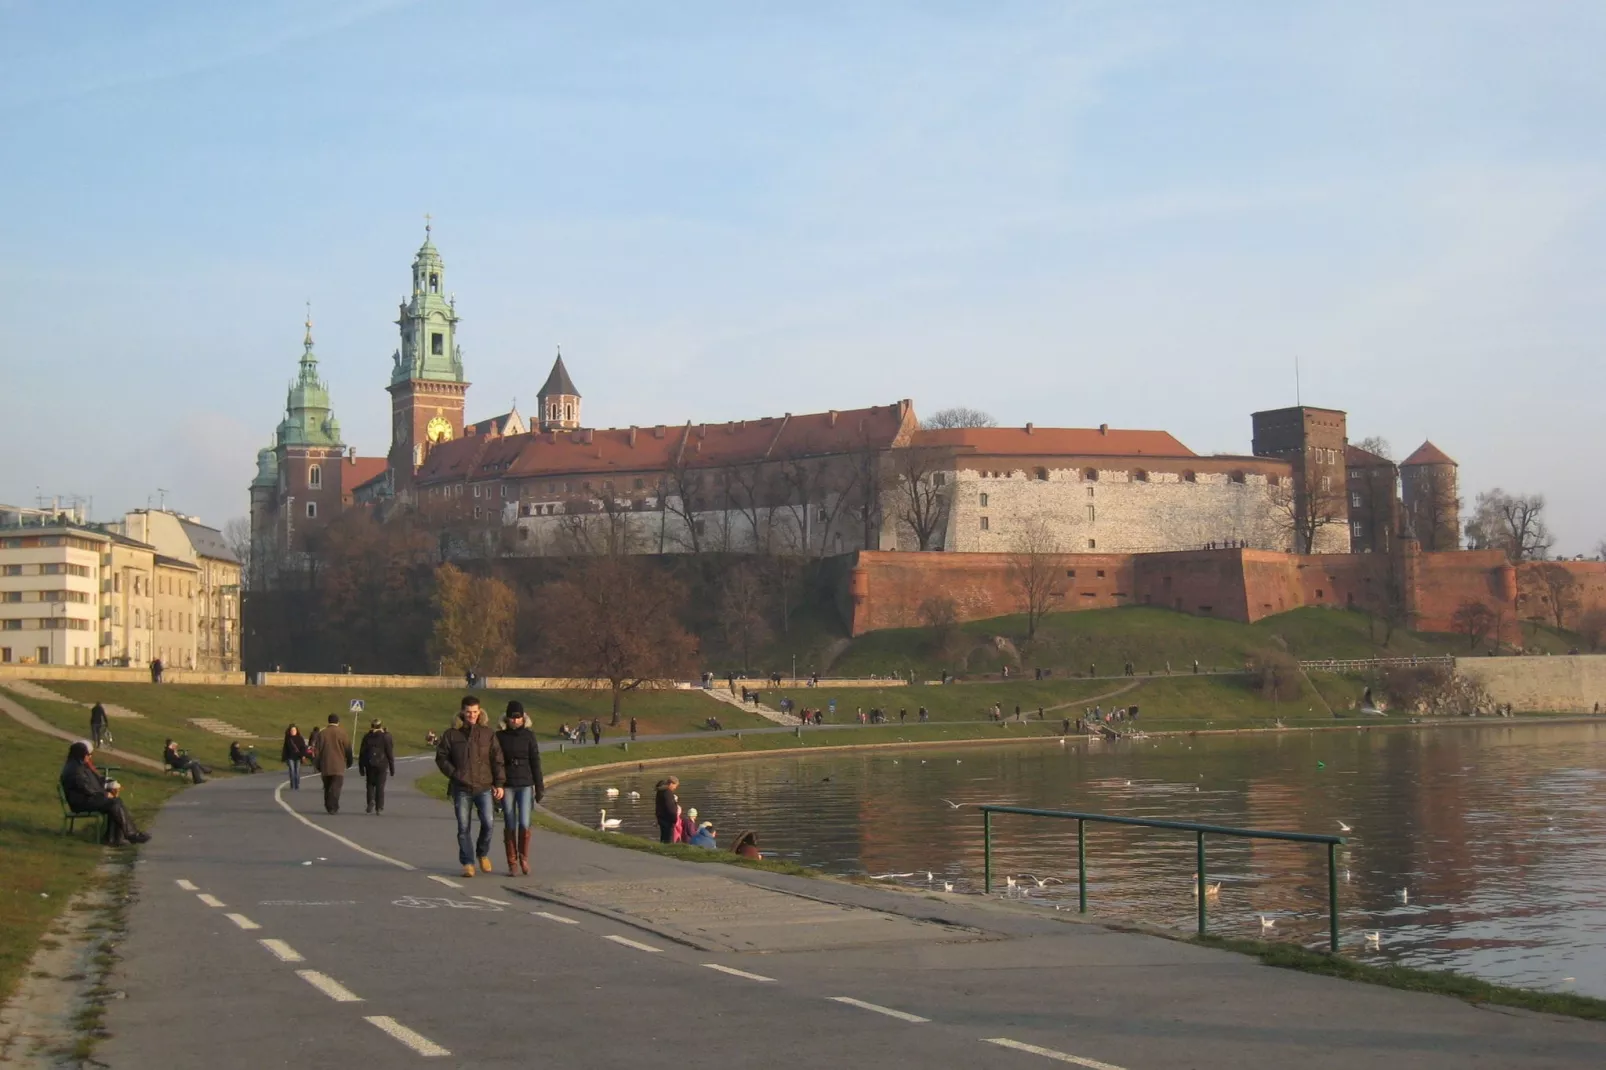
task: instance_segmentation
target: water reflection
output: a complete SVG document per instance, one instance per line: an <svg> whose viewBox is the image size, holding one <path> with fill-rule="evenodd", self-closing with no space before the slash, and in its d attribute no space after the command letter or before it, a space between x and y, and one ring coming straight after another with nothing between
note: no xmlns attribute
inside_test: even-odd
<svg viewBox="0 0 1606 1070"><path fill-rule="evenodd" d="M1343 945L1360 956L1467 972L1507 983L1606 994L1606 725L1586 724L1154 739L1115 746L1079 742L987 748L824 754L691 766L680 771L682 800L716 823L726 844L745 828L757 829L764 852L839 873L916 873L901 884L952 881L959 892L981 891L981 802L1199 821L1269 829L1338 833L1341 820L1353 829L1339 855ZM1210 905L1212 931L1257 936L1266 915L1277 937L1325 947L1326 913L1325 849L1316 845L1220 839L1208 841L1210 878L1224 885ZM1111 826L1089 826L1089 906L1099 915L1189 928L1194 921L1194 845L1191 835ZM1075 907L1075 823L999 815L994 819L995 875L1031 873L1068 882L1019 892L1046 909ZM631 833L653 837L652 788L663 772L651 771L559 785L548 802L570 816L593 824L606 787L641 791L642 800L609 807ZM1364 947L1368 929L1380 932L1379 949Z"/></svg>

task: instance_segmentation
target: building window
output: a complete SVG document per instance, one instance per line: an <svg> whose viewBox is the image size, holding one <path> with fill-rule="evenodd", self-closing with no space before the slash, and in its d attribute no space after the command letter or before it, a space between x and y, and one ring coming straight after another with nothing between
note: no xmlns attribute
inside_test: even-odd
<svg viewBox="0 0 1606 1070"><path fill-rule="evenodd" d="M1035 469L1036 478L1041 481L1047 481L1049 477L1048 470L1042 466Z"/></svg>
<svg viewBox="0 0 1606 1070"><path fill-rule="evenodd" d="M1087 540L1087 547L1090 551L1096 549L1096 540L1091 538Z"/></svg>
<svg viewBox="0 0 1606 1070"><path fill-rule="evenodd" d="M1105 578L1105 570L1100 569L1095 571L1096 578Z"/></svg>
<svg viewBox="0 0 1606 1070"><path fill-rule="evenodd" d="M476 484L473 489L473 495L476 499L480 497L480 487Z"/></svg>
<svg viewBox="0 0 1606 1070"><path fill-rule="evenodd" d="M1083 477L1085 481L1094 482L1098 481L1099 476L1097 469L1089 468L1084 471Z"/></svg>
<svg viewBox="0 0 1606 1070"><path fill-rule="evenodd" d="M1331 477L1326 475L1320 476L1320 488L1322 492L1329 492L1331 489Z"/></svg>
<svg viewBox="0 0 1606 1070"><path fill-rule="evenodd" d="M1067 569L1066 574L1067 578L1075 578L1076 573L1075 569Z"/></svg>
<svg viewBox="0 0 1606 1070"><path fill-rule="evenodd" d="M981 493L979 497L979 506L985 508L989 506L989 497L987 493Z"/></svg>
<svg viewBox="0 0 1606 1070"><path fill-rule="evenodd" d="M1088 523L1094 523L1096 520L1096 506L1090 503L1086 506L1087 518Z"/></svg>
<svg viewBox="0 0 1606 1070"><path fill-rule="evenodd" d="M430 273L428 280L429 293L436 294L439 292L439 276L435 273Z"/></svg>
<svg viewBox="0 0 1606 1070"><path fill-rule="evenodd" d="M322 484L321 475L321 466L317 465L311 465L308 470L307 480L309 488L314 489L321 489Z"/></svg>
<svg viewBox="0 0 1606 1070"><path fill-rule="evenodd" d="M478 520L481 516L481 507L476 505L473 509L473 517Z"/></svg>
<svg viewBox="0 0 1606 1070"><path fill-rule="evenodd" d="M1190 470L1185 470L1182 474L1182 480L1186 483L1196 483L1197 479L1196 474Z"/></svg>
<svg viewBox="0 0 1606 1070"><path fill-rule="evenodd" d="M1364 535L1364 527L1361 521L1356 520L1351 523L1352 536L1359 538Z"/></svg>
<svg viewBox="0 0 1606 1070"><path fill-rule="evenodd" d="M989 522L989 518L983 515L980 519L980 530L985 531L990 530Z"/></svg>
<svg viewBox="0 0 1606 1070"><path fill-rule="evenodd" d="M1352 480L1359 480L1362 474L1360 469L1352 468L1348 472L1348 478Z"/></svg>
<svg viewBox="0 0 1606 1070"><path fill-rule="evenodd" d="M935 486L944 486L946 481L946 475L943 473L935 473L932 478Z"/></svg>
<svg viewBox="0 0 1606 1070"><path fill-rule="evenodd" d="M438 356L444 354L444 337L442 333L436 332L432 332L431 337L431 354Z"/></svg>
<svg viewBox="0 0 1606 1070"><path fill-rule="evenodd" d="M11 663L13 660L12 648L8 647L0 647L0 663Z"/></svg>
<svg viewBox="0 0 1606 1070"><path fill-rule="evenodd" d="M1090 500L1095 497L1095 488L1091 487L1087 487L1087 496Z"/></svg>
<svg viewBox="0 0 1606 1070"><path fill-rule="evenodd" d="M307 518L312 519L317 517L317 502L308 502L306 505L306 514Z"/></svg>
<svg viewBox="0 0 1606 1070"><path fill-rule="evenodd" d="M1352 508L1360 508L1362 504L1361 494L1357 492L1352 492L1351 497L1351 504Z"/></svg>
<svg viewBox="0 0 1606 1070"><path fill-rule="evenodd" d="M1136 482L1147 482L1149 478L1148 473L1144 470L1139 469L1133 472L1132 479Z"/></svg>

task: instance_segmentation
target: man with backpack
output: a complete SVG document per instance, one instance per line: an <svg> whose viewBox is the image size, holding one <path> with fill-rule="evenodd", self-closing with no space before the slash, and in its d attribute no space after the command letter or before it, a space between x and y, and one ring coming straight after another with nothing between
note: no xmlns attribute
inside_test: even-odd
<svg viewBox="0 0 1606 1070"><path fill-rule="evenodd" d="M383 814L386 782L395 772L393 739L379 719L373 719L370 730L363 737L359 750L358 767L366 782L366 814Z"/></svg>

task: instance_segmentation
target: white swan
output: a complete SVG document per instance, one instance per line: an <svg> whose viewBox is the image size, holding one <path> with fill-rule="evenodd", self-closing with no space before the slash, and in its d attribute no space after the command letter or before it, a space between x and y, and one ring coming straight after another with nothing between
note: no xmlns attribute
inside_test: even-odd
<svg viewBox="0 0 1606 1070"><path fill-rule="evenodd" d="M1400 888L1396 894L1399 900L1402 904L1409 904L1409 891L1405 888Z"/></svg>
<svg viewBox="0 0 1606 1070"><path fill-rule="evenodd" d="M609 787L605 789L605 795L610 798L618 797L620 793L619 789L615 787Z"/></svg>
<svg viewBox="0 0 1606 1070"><path fill-rule="evenodd" d="M950 881L944 881L943 883L944 891L950 893L954 891L954 883Z"/></svg>
<svg viewBox="0 0 1606 1070"><path fill-rule="evenodd" d="M1275 926L1275 920L1263 914L1260 917L1260 923L1262 932L1271 931Z"/></svg>
<svg viewBox="0 0 1606 1070"><path fill-rule="evenodd" d="M632 790L628 795L629 800L634 801L639 801L641 797L640 792Z"/></svg>
<svg viewBox="0 0 1606 1070"><path fill-rule="evenodd" d="M614 831L618 829L622 823L622 819L614 818L608 818L606 808L599 811L599 822L598 829L601 831Z"/></svg>
<svg viewBox="0 0 1606 1070"><path fill-rule="evenodd" d="M1380 931L1375 930L1365 932L1365 936L1366 946L1371 949L1380 949Z"/></svg>

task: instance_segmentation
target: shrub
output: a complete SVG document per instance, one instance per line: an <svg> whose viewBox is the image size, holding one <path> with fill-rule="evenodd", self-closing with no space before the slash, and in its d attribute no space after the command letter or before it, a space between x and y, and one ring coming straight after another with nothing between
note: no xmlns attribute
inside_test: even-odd
<svg viewBox="0 0 1606 1070"><path fill-rule="evenodd" d="M1268 648L1253 654L1249 660L1248 668L1252 685L1266 700L1290 700L1298 697L1301 691L1301 670L1298 662L1286 649Z"/></svg>

